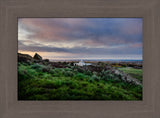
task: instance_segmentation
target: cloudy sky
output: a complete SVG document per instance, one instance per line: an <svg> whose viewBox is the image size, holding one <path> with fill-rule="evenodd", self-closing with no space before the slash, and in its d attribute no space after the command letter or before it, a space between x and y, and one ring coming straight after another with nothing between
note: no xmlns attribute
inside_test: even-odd
<svg viewBox="0 0 160 118"><path fill-rule="evenodd" d="M18 52L26 54L33 56L35 52L39 53L43 58L47 58L53 60L79 59L142 59L142 18L18 18Z"/></svg>

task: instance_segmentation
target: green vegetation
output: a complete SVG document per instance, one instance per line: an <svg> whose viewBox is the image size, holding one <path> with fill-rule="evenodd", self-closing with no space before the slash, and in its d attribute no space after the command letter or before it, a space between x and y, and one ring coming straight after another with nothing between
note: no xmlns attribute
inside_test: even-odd
<svg viewBox="0 0 160 118"><path fill-rule="evenodd" d="M129 83L125 82L113 75L110 71L106 71L104 70L100 72L92 72L88 70L84 71L79 67L72 64L66 68L54 68L48 65L48 66L32 63L33 64L18 63L18 99L21 100L142 100L142 86L133 84L134 83ZM137 74L139 78L140 76L140 72L133 69ZM134 75L130 69L130 71L126 70L127 71L133 75ZM125 68L120 68L121 70L125 71Z"/></svg>
<svg viewBox="0 0 160 118"><path fill-rule="evenodd" d="M124 71L122 72L126 73L135 78L142 82L142 79L143 73L142 69L137 69L130 67L121 67L123 68L119 68L117 69Z"/></svg>

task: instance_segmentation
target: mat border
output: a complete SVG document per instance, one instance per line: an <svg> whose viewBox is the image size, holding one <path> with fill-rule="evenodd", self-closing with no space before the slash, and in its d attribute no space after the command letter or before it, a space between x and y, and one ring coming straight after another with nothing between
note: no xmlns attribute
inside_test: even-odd
<svg viewBox="0 0 160 118"><path fill-rule="evenodd" d="M11 0L0 0L0 118L45 118L43 117L52 118L54 117L59 118L95 118L99 117L104 118L151 118L160 118L160 94L159 90L160 80L160 71L159 73L160 65L160 54L159 52L160 48L159 43L160 45L160 14L158 13L160 10L160 0L111 0L113 1L105 0ZM144 77L143 86L143 101L17 101L17 17L143 17L143 79Z"/></svg>

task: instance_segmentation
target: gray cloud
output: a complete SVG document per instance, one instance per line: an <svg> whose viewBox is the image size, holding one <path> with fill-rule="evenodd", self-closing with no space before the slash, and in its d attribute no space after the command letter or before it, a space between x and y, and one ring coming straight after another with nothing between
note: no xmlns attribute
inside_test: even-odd
<svg viewBox="0 0 160 118"><path fill-rule="evenodd" d="M124 54L142 54L142 49L138 47L137 49L137 47L133 48L135 47L132 48L124 47L112 49L113 48L91 48L81 47L65 48L50 47L46 46L30 45L29 46L25 45L24 44L20 42L19 46L19 50L26 51L41 52L57 52L61 53L61 52L65 53L80 54L89 54L104 55L111 54L109 55L113 54L111 55L119 54L117 55Z"/></svg>
<svg viewBox="0 0 160 118"><path fill-rule="evenodd" d="M102 55L113 54L111 55L126 54L137 54L142 55L142 19L138 18L23 18L19 20L19 33L24 33L26 40L19 39L18 46L19 44L19 50L25 51L29 51L54 52L59 52L59 53L63 52L75 54L83 54L90 55L88 54ZM67 44L68 45L73 42L75 42L72 47L65 47L47 46L43 44L48 43L62 43L63 45ZM82 44L81 46L77 45L76 46L76 42Z"/></svg>

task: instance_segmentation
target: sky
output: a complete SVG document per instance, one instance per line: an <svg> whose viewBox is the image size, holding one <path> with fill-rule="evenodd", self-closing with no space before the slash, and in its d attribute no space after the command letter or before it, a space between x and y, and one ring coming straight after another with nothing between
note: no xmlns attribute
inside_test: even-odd
<svg viewBox="0 0 160 118"><path fill-rule="evenodd" d="M141 18L18 18L18 53L28 54L32 56L36 53L40 54L44 59L57 60L83 59L114 59L119 60L123 59L134 60L142 60L142 38L143 33L142 29L143 19Z"/></svg>

